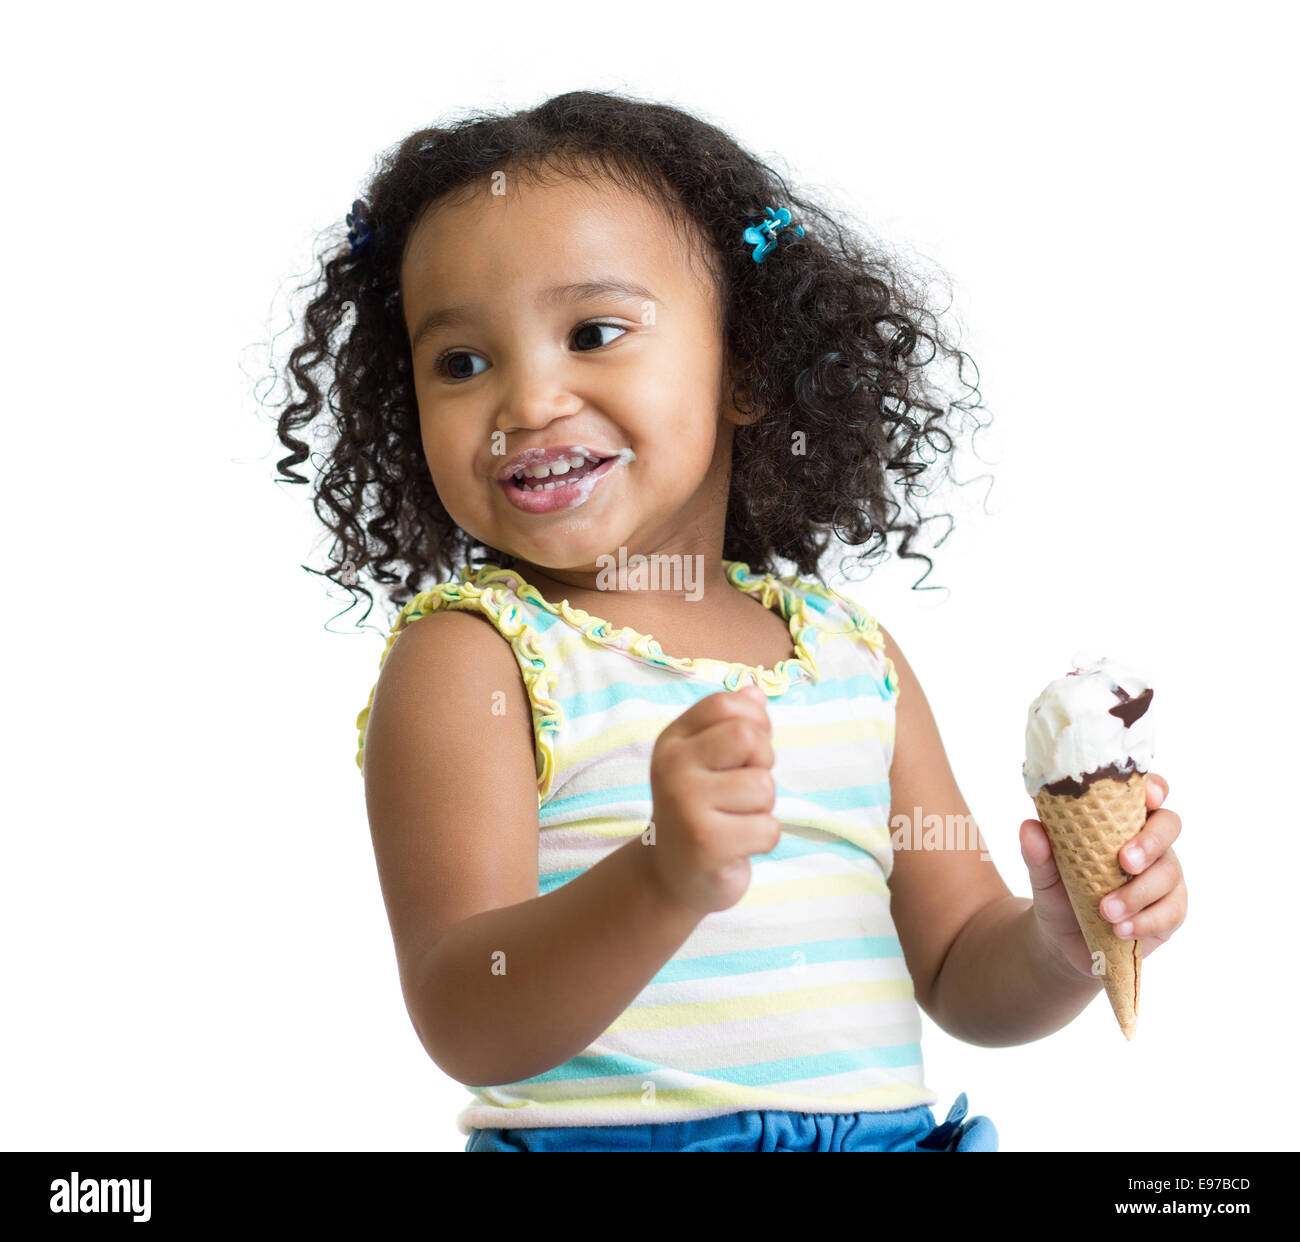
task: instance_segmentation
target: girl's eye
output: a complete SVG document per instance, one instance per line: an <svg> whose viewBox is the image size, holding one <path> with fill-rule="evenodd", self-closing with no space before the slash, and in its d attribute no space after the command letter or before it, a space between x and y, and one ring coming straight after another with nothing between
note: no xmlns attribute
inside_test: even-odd
<svg viewBox="0 0 1300 1242"><path fill-rule="evenodd" d="M433 366L436 373L441 373L444 361L450 361L450 367L451 371L450 378L457 379L471 378L475 372L471 369L468 374L460 374L454 369L460 365L459 359L478 359L482 361L481 356L465 351L449 351L438 358Z"/></svg>
<svg viewBox="0 0 1300 1242"><path fill-rule="evenodd" d="M470 369L468 373L457 373L456 368L464 366L458 360L462 358L482 360L481 356L465 350L451 350L445 352L436 359L433 365L434 373L443 374L444 364L447 364L448 378L459 380L471 378L477 373ZM627 329L615 324L598 322L582 324L575 331L573 339L577 340L582 334L595 332L599 335L599 330L606 329L625 334ZM588 336L591 347L581 352L589 352L608 343L597 336L593 343Z"/></svg>
<svg viewBox="0 0 1300 1242"><path fill-rule="evenodd" d="M594 331L598 332L601 329L610 329L617 332L626 332L626 330L618 325L606 323L587 323L579 326L575 333L575 340L580 334ZM598 339L592 348L598 348L607 342Z"/></svg>

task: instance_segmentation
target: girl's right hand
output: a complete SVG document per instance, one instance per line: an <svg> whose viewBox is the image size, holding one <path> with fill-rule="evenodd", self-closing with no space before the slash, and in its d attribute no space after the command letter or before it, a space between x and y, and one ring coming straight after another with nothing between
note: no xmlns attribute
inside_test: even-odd
<svg viewBox="0 0 1300 1242"><path fill-rule="evenodd" d="M727 909L741 899L750 884L752 854L770 852L780 842L781 826L771 813L775 804L774 755L765 695L757 686L748 686L739 692L723 692L703 698L667 726L657 738L650 761L654 832L649 868L669 901L701 914Z"/></svg>

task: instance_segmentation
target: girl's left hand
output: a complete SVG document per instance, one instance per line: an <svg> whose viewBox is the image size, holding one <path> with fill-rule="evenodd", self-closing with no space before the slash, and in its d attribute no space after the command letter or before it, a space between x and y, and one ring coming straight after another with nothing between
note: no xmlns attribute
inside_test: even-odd
<svg viewBox="0 0 1300 1242"><path fill-rule="evenodd" d="M1141 937L1141 955L1144 959L1173 934L1186 918L1187 896L1182 870L1171 846L1181 831L1181 819L1174 811L1159 808L1168 793L1168 782L1153 773L1147 773L1146 784L1148 815L1144 828L1119 852L1120 865L1133 877L1100 901L1101 914L1111 922L1117 935L1125 940ZM1056 866L1048 838L1040 820L1030 819L1021 824L1020 840L1033 891L1034 911L1045 942L1080 973L1094 979L1092 958Z"/></svg>

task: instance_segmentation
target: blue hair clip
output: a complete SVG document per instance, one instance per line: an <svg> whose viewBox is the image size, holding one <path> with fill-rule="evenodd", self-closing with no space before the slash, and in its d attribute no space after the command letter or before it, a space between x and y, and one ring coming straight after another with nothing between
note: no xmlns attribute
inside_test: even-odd
<svg viewBox="0 0 1300 1242"><path fill-rule="evenodd" d="M375 231L369 209L362 200L354 200L351 211L346 218L349 227L348 238L350 245L350 254L354 254L365 246L374 235Z"/></svg>
<svg viewBox="0 0 1300 1242"><path fill-rule="evenodd" d="M744 230L743 237L744 242L755 247L751 255L755 262L761 263L771 251L777 248L777 234L783 229L790 226L791 216L789 210L785 208L774 211L770 206L764 208L768 218L755 226L748 227ZM804 229L796 224L793 228L794 233L800 237L804 236Z"/></svg>

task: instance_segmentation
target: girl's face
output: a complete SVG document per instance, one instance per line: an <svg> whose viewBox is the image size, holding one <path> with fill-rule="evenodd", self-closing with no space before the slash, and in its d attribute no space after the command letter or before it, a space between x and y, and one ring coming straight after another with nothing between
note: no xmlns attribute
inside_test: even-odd
<svg viewBox="0 0 1300 1242"><path fill-rule="evenodd" d="M454 522L477 539L540 567L561 570L574 586L586 585L602 555L705 554L704 565L720 564L734 423L745 421L730 404L717 294L704 271L692 267L656 206L602 180L596 187L572 178L544 186L507 175L504 194L494 194L490 183L463 202L432 207L411 235L400 273L424 450L436 490ZM513 462L523 451L566 449L576 445L608 460L583 481L528 494L514 482ZM566 474L555 472L539 482L563 483Z"/></svg>

